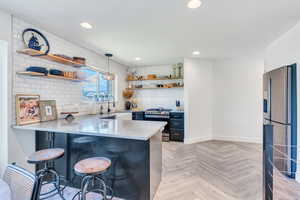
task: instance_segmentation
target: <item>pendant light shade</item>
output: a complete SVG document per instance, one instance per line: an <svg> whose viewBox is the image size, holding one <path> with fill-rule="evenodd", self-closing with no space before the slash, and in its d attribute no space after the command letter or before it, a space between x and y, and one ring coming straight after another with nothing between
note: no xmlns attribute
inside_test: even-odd
<svg viewBox="0 0 300 200"><path fill-rule="evenodd" d="M110 58L114 55L112 54L108 53L104 55L108 58L107 59L108 71L104 73L104 78L107 80L114 80L115 78L114 74L111 73L110 66Z"/></svg>

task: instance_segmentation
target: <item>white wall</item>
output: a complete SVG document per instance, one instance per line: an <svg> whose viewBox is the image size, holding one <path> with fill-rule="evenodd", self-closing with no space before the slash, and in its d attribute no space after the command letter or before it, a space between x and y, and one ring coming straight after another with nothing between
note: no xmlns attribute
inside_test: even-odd
<svg viewBox="0 0 300 200"><path fill-rule="evenodd" d="M263 56L253 56L235 59L217 61L214 63L213 74L213 89L214 93L213 98L213 138L216 139L234 141L255 142L262 143L262 112L263 114L262 105L263 100L262 93L262 84L264 68L264 63Z"/></svg>
<svg viewBox="0 0 300 200"><path fill-rule="evenodd" d="M300 61L300 23L299 23L286 33L271 44L268 47L266 52L265 61L265 71L270 71L273 69L283 66L296 63Z"/></svg>
<svg viewBox="0 0 300 200"><path fill-rule="evenodd" d="M185 111L186 117L185 124L186 128L185 133L185 143L191 143L213 139L222 140L262 143L262 98L262 80L264 69L264 60L262 55L256 55L247 57L227 60L210 61L199 59L185 59L184 66L185 64Z"/></svg>
<svg viewBox="0 0 300 200"><path fill-rule="evenodd" d="M9 41L11 36L11 16L7 13L0 10L0 19L1 27L0 36L0 40Z"/></svg>
<svg viewBox="0 0 300 200"><path fill-rule="evenodd" d="M180 100L183 104L184 88L173 88L171 89L156 89L140 90L136 90L134 97L138 103L138 107L143 110L145 109L159 107L174 109L176 108L176 103L175 105L176 100ZM130 71L136 71L138 75L146 76L149 74L155 74L164 76L165 75L169 75L173 74L172 65L160 65L158 66L152 66L140 67L130 68ZM142 84L144 85L149 84L149 86L159 83L165 84L167 83L174 82L174 80L166 80L160 81L154 80L156 81L138 81L130 82L131 85ZM177 81L180 82L182 81Z"/></svg>
<svg viewBox="0 0 300 200"><path fill-rule="evenodd" d="M6 165L8 161L8 150L7 152L8 144L7 136L8 130L8 99L7 95L8 91L8 80L7 76L8 72L8 42L6 41L0 40L0 83L1 81L0 88L1 88L0 93L0 146L0 177L3 172Z"/></svg>
<svg viewBox="0 0 300 200"><path fill-rule="evenodd" d="M212 125L213 109L212 105L213 99L213 64L211 61L196 59L186 58L184 61L184 71L185 87L184 91L185 113L185 143L190 143L208 140L212 138Z"/></svg>
<svg viewBox="0 0 300 200"><path fill-rule="evenodd" d="M11 56L10 52L11 46L11 16L8 14L0 10L0 22L1 26L0 37L0 71L1 75L0 79L1 85L0 84L1 89L0 94L1 92L0 99L0 139L0 177L5 167L8 162L8 121L10 121L10 115L11 111L9 102L11 93L10 90L11 82L10 77L11 73L10 69L11 63Z"/></svg>

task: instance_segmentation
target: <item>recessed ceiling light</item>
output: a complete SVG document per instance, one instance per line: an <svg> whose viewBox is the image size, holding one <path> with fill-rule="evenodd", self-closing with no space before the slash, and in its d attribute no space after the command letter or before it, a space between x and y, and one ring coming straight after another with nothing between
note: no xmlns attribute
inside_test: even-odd
<svg viewBox="0 0 300 200"><path fill-rule="evenodd" d="M142 59L140 57L136 57L135 59L136 61L140 61Z"/></svg>
<svg viewBox="0 0 300 200"><path fill-rule="evenodd" d="M86 29L92 29L93 28L92 25L86 22L84 22L80 23L81 26Z"/></svg>
<svg viewBox="0 0 300 200"><path fill-rule="evenodd" d="M187 7L192 9L199 8L202 4L203 3L199 0L190 0L187 5Z"/></svg>
<svg viewBox="0 0 300 200"><path fill-rule="evenodd" d="M198 51L193 51L193 55L198 56L196 55L200 55L200 52Z"/></svg>

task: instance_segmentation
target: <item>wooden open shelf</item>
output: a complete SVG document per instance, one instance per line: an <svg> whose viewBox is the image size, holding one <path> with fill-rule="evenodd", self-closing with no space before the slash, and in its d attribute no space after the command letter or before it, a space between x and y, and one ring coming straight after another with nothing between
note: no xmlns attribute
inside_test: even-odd
<svg viewBox="0 0 300 200"><path fill-rule="evenodd" d="M31 76L37 76L45 78L55 79L70 80L68 81L80 82L85 80L83 80L70 78L62 76L50 75L51 74L46 75L42 73L34 72L18 72L16 73L20 75Z"/></svg>
<svg viewBox="0 0 300 200"><path fill-rule="evenodd" d="M183 78L162 78L150 79L144 78L146 79L127 79L127 81L151 81L166 80L183 80Z"/></svg>
<svg viewBox="0 0 300 200"><path fill-rule="evenodd" d="M126 88L129 90L136 90L151 89L168 89L181 88L185 88L183 86L181 87L151 87L137 88Z"/></svg>
<svg viewBox="0 0 300 200"><path fill-rule="evenodd" d="M58 63L74 67L79 67L86 66L68 59L53 55L54 54L50 54L41 56L36 56L44 53L33 49L27 48L28 49L18 50L17 53L28 55L31 56L35 56L39 58L44 59Z"/></svg>

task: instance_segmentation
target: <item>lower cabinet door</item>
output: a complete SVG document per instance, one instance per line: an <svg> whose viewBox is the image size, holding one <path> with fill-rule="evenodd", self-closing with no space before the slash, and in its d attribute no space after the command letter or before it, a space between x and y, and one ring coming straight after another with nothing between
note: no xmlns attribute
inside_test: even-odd
<svg viewBox="0 0 300 200"><path fill-rule="evenodd" d="M184 129L184 120L182 119L171 119L169 123L170 123L170 127L174 129Z"/></svg>
<svg viewBox="0 0 300 200"><path fill-rule="evenodd" d="M170 129L170 140L173 141L178 141L183 142L184 140L184 129Z"/></svg>

